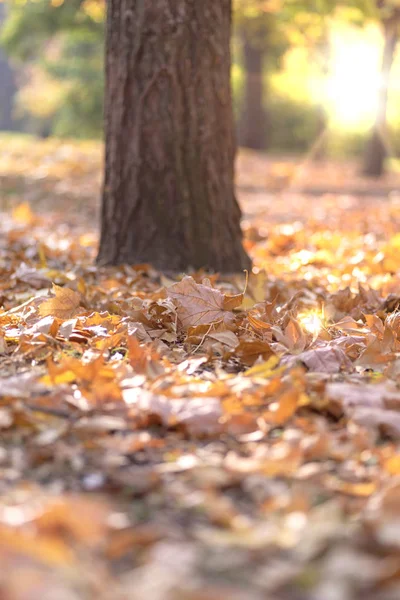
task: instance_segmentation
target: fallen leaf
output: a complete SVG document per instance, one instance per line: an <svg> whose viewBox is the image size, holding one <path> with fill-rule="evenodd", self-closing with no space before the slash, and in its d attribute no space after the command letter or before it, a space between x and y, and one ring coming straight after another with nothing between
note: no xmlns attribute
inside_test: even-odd
<svg viewBox="0 0 400 600"><path fill-rule="evenodd" d="M260 357L265 361L275 354L271 347L268 343L261 340L245 340L241 339L239 344L236 348L235 353L245 364L250 366L254 364L256 360Z"/></svg>
<svg viewBox="0 0 400 600"><path fill-rule="evenodd" d="M80 294L69 288L60 286L53 284L53 290L55 296L44 302L39 307L39 314L43 317L52 316L63 320L71 318L76 312L80 304L82 299Z"/></svg>
<svg viewBox="0 0 400 600"><path fill-rule="evenodd" d="M376 483L371 481L365 482L354 482L341 480L335 477L329 476L325 478L324 482L327 487L332 490L351 496L368 497L375 493L377 489Z"/></svg>
<svg viewBox="0 0 400 600"><path fill-rule="evenodd" d="M158 416L161 420L162 424L167 427L172 427L178 424L185 426L189 433L196 435L207 435L214 434L222 430L219 421L222 415L221 401L217 398L209 397L200 398L192 397L184 400L172 399L167 397L144 392L137 388L123 389L123 397L126 403L130 405L134 405L142 411Z"/></svg>
<svg viewBox="0 0 400 600"><path fill-rule="evenodd" d="M269 422L273 423L276 425L281 425L287 422L295 413L299 404L300 398L300 391L294 388L291 388L282 393L282 395L268 407L268 411L265 415L265 419Z"/></svg>
<svg viewBox="0 0 400 600"><path fill-rule="evenodd" d="M283 360L284 363L288 366L294 365L295 363L300 362L304 364L309 371L324 373L338 373L343 370L352 371L353 367L351 362L340 348L329 346L309 350Z"/></svg>
<svg viewBox="0 0 400 600"><path fill-rule="evenodd" d="M167 290L168 296L174 300L177 307L177 312L179 320L184 328L204 324L210 324L216 321L221 321L227 324L231 323L234 319L233 313L225 308L226 296L219 290L205 285L196 283L192 277L186 275L182 281L171 286Z"/></svg>
<svg viewBox="0 0 400 600"><path fill-rule="evenodd" d="M257 364L245 371L243 375L247 377L255 377L268 378L279 373L277 369L279 362L279 358L273 354L266 362L262 362L261 364Z"/></svg>

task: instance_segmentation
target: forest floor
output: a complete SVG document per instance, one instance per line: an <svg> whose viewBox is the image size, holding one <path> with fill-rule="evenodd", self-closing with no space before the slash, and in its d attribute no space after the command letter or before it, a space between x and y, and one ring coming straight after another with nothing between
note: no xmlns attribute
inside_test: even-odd
<svg viewBox="0 0 400 600"><path fill-rule="evenodd" d="M392 174L380 182L362 180L352 164L297 165L293 160L270 161L260 155L242 151L238 161L238 192L244 215L245 244L255 263L245 288L245 276L228 279L196 272L176 283L146 265L95 268L101 145L2 137L0 153L0 440L0 598L7 600L140 600L399 600L400 587L400 176Z"/></svg>

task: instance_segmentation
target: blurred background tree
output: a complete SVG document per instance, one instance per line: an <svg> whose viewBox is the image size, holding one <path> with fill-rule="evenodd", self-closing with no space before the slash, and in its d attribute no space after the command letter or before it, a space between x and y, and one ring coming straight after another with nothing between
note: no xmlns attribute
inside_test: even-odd
<svg viewBox="0 0 400 600"><path fill-rule="evenodd" d="M234 0L236 26L232 42L234 62L232 76L239 143L243 146L277 155L305 155L317 158L359 156L364 174L381 175L389 152L392 159L400 150L400 89L396 83L400 78L400 66L396 50L400 17L400 0ZM103 89L103 57L105 0L5 0L7 15L1 34L4 49L17 71L18 90L14 100L14 121L3 121L2 129L20 128L33 133L67 137L98 138L102 137ZM6 60L0 63L11 72ZM0 103L6 111L6 100Z"/></svg>
<svg viewBox="0 0 400 600"><path fill-rule="evenodd" d="M24 118L25 126L30 131L44 135L48 134L88 138L102 136L102 112L104 79L103 72L103 55L105 4L103 0L39 0L33 1L7 0L8 16L2 31L2 41L6 50L15 60L19 68L21 85L16 100L16 113Z"/></svg>
<svg viewBox="0 0 400 600"><path fill-rule="evenodd" d="M285 31L281 27L280 14L281 4L280 0L273 2L266 2L262 0L237 0L236 7L236 42L239 51L238 58L243 70L243 87L241 95L241 105L238 125L239 145L259 150L268 148L270 136L271 120L269 116L269 104L271 99L268 93L268 86L270 75L279 69L280 63L289 45Z"/></svg>
<svg viewBox="0 0 400 600"><path fill-rule="evenodd" d="M376 115L364 157L363 173L368 176L377 177L381 176L384 171L385 158L391 154L387 118L390 80L398 42L400 29L400 0L377 0L376 4L370 7L369 13L374 17L379 24L382 31L384 43L382 55L380 78L380 84L378 92Z"/></svg>
<svg viewBox="0 0 400 600"><path fill-rule="evenodd" d="M15 75L10 65L9 60L5 52L0 49L0 80L1 84L0 89L0 130L13 130L17 125L13 117L13 106L16 89ZM6 20L6 8L4 4L0 2L0 29Z"/></svg>
<svg viewBox="0 0 400 600"><path fill-rule="evenodd" d="M243 91L240 99L239 134L240 145L255 149L265 149L282 145L284 150L287 143L284 129L291 131L295 150L305 150L309 141L304 139L304 124L309 131L309 138L315 138L319 131L325 129L325 110L316 102L311 102L308 107L304 105L304 98L296 99L287 97L274 87L272 82L273 78L282 69L284 57L293 46L307 48L310 59L320 63L321 74L326 74L328 58L328 32L325 18L334 11L336 3L331 0L316 0L311 2L295 0L236 0L236 36L239 47L238 59L243 71Z"/></svg>

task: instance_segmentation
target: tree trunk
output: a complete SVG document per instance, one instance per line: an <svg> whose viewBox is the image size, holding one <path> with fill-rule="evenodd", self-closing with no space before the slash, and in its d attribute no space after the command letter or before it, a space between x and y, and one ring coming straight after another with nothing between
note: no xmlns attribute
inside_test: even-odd
<svg viewBox="0 0 400 600"><path fill-rule="evenodd" d="M161 270L179 272L193 267L225 272L235 272L249 267L250 262L243 248L240 221L241 213L234 194L234 168L235 146L230 81L230 54L231 0L108 0L106 88L106 159L102 206L101 238L98 259L99 264L149 263Z"/></svg>
<svg viewBox="0 0 400 600"><path fill-rule="evenodd" d="M0 48L0 130L14 130L16 127L13 117L13 104L16 88L13 72L10 66L6 56ZM5 5L0 2L0 31L5 18Z"/></svg>
<svg viewBox="0 0 400 600"><path fill-rule="evenodd" d="M379 90L377 112L375 122L372 130L370 139L367 145L364 161L363 174L370 177L379 177L383 175L384 171L384 165L387 152L386 137L387 139L387 127L386 119L390 74L394 58L398 37L399 14L395 14L392 18L384 21L384 47L381 72L381 84Z"/></svg>
<svg viewBox="0 0 400 600"><path fill-rule="evenodd" d="M317 163L326 160L328 148L327 146L328 122L328 117L326 107L325 93L320 99L317 108L317 134L316 139L310 152L312 156L313 161ZM319 66L321 74L324 80L324 90L326 85L325 82L328 80L331 68L331 47L328 32L325 26L316 46L317 54L317 63Z"/></svg>
<svg viewBox="0 0 400 600"><path fill-rule="evenodd" d="M239 128L239 142L241 146L259 150L266 148L266 114L264 108L264 89L263 72L264 52L261 46L254 43L247 31L243 29L242 34L244 70L245 75L244 98Z"/></svg>

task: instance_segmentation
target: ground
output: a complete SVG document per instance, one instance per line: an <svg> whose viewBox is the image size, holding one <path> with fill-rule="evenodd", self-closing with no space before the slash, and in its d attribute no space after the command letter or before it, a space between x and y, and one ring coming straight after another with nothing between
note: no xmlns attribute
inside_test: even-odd
<svg viewBox="0 0 400 600"><path fill-rule="evenodd" d="M400 180L394 173L379 183L360 179L353 164L302 164L292 159L274 161L243 151L238 160L238 193L244 213L245 244L255 263L252 274L229 278L193 273L179 281L169 280L147 265L99 269L94 266L102 148L97 144L2 138L0 160L1 223L0 254L0 370L0 491L0 596L8 600L48 599L257 600L397 600L400 596L400 269Z"/></svg>

